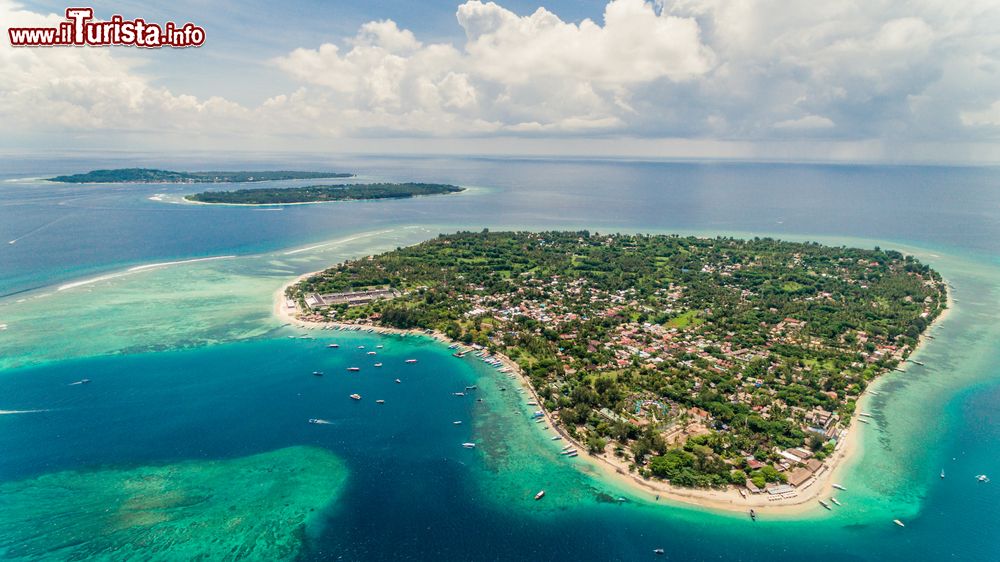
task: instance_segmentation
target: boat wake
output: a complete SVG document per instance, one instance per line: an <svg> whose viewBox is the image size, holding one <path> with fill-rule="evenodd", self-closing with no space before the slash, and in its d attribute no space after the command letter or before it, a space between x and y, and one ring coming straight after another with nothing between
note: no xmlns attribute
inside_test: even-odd
<svg viewBox="0 0 1000 562"><path fill-rule="evenodd" d="M13 245L22 240L60 222L74 215L76 213L70 213L68 214L48 222L18 237L8 241L8 245Z"/></svg>
<svg viewBox="0 0 1000 562"><path fill-rule="evenodd" d="M0 415L6 415L25 414L45 412L50 411L47 409L35 409L31 410L0 410Z"/></svg>

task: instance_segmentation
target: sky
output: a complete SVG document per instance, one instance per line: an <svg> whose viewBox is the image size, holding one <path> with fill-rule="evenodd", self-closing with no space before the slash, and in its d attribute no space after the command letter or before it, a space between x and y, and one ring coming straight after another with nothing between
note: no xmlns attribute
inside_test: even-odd
<svg viewBox="0 0 1000 562"><path fill-rule="evenodd" d="M1000 164L1000 3L995 0L654 0L432 1L409 0L266 2L252 1L93 2L96 17L196 23L206 30L207 40L201 48L152 50L127 47L10 47L6 27L56 25L68 4L49 1L0 0L0 117L3 151L118 150L406 153L911 163Z"/></svg>

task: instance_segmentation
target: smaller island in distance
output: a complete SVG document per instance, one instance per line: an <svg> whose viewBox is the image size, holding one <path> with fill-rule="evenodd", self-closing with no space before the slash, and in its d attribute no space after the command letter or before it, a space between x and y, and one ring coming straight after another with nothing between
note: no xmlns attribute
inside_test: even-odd
<svg viewBox="0 0 1000 562"><path fill-rule="evenodd" d="M144 168L128 168L126 169L115 169L95 170L80 174L58 176L48 179L48 181L64 183L245 183L281 180L347 178L355 176L350 173L294 171L219 171L183 172Z"/></svg>
<svg viewBox="0 0 1000 562"><path fill-rule="evenodd" d="M204 192L185 196L186 200L202 203L256 205L266 205L361 200L391 199L408 198L416 196L456 193L466 190L461 187L445 184L419 183L376 183L370 184L321 185L286 188L267 188Z"/></svg>

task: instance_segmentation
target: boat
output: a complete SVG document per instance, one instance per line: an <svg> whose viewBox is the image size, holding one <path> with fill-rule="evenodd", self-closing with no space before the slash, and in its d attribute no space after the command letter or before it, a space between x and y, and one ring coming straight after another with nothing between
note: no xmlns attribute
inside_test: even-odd
<svg viewBox="0 0 1000 562"><path fill-rule="evenodd" d="M940 476L941 479L945 478L945 473L944 469L941 469Z"/></svg>
<svg viewBox="0 0 1000 562"><path fill-rule="evenodd" d="M831 502L838 506L842 506L842 505L835 497L831 497Z"/></svg>
<svg viewBox="0 0 1000 562"><path fill-rule="evenodd" d="M862 412L858 414L860 415L859 416L867 417L871 417L873 415L867 412Z"/></svg>
<svg viewBox="0 0 1000 562"><path fill-rule="evenodd" d="M756 521L756 515L755 510L751 508L749 512L750 518L754 521Z"/></svg>
<svg viewBox="0 0 1000 562"><path fill-rule="evenodd" d="M869 424L870 424L870 421L866 419L862 418L859 418L858 421L862 423Z"/></svg>
<svg viewBox="0 0 1000 562"><path fill-rule="evenodd" d="M417 359L408 359L404 361L406 362L404 363L411 364L417 363Z"/></svg>
<svg viewBox="0 0 1000 562"><path fill-rule="evenodd" d="M545 492L544 490L540 490L534 497L535 500L539 500L543 498L545 494Z"/></svg>
<svg viewBox="0 0 1000 562"><path fill-rule="evenodd" d="M990 480L985 474L981 474L976 476L976 479L980 482L984 483L988 483Z"/></svg>
<svg viewBox="0 0 1000 562"><path fill-rule="evenodd" d="M556 435L552 437L551 440L555 441L557 440L561 440L562 438L562 436L558 435Z"/></svg>
<svg viewBox="0 0 1000 562"><path fill-rule="evenodd" d="M383 363L379 362L381 363L376 363L375 362L374 367L379 368L383 366Z"/></svg>
<svg viewBox="0 0 1000 562"><path fill-rule="evenodd" d="M459 420L457 421L453 421L453 424L456 425L461 425L463 422Z"/></svg>
<svg viewBox="0 0 1000 562"><path fill-rule="evenodd" d="M467 442L462 444L462 445L464 448L471 449L476 447L476 445L475 443Z"/></svg>
<svg viewBox="0 0 1000 562"><path fill-rule="evenodd" d="M845 489L842 485L835 483L831 485L833 486L831 487L844 491L846 491L846 487Z"/></svg>
<svg viewBox="0 0 1000 562"><path fill-rule="evenodd" d="M894 519L893 522L894 523L897 525L901 527L905 527L905 525L902 521L898 519Z"/></svg>
<svg viewBox="0 0 1000 562"><path fill-rule="evenodd" d="M321 371L314 371L311 373L315 376L323 376L324 373Z"/></svg>
<svg viewBox="0 0 1000 562"><path fill-rule="evenodd" d="M384 346L380 344L378 345L376 345L377 350L378 349L382 349Z"/></svg>
<svg viewBox="0 0 1000 562"><path fill-rule="evenodd" d="M474 385L470 386L466 386L465 389L467 391L471 390L475 390L478 388L477 385Z"/></svg>
<svg viewBox="0 0 1000 562"><path fill-rule="evenodd" d="M356 372L360 371L360 368L358 367L351 367L347 368L347 371L352 372Z"/></svg>
<svg viewBox="0 0 1000 562"><path fill-rule="evenodd" d="M832 510L832 509L829 504L822 500L818 500L821 506L826 509L828 510Z"/></svg>
<svg viewBox="0 0 1000 562"><path fill-rule="evenodd" d="M354 400L361 400L361 395L356 393L350 395L350 398Z"/></svg>
<svg viewBox="0 0 1000 562"><path fill-rule="evenodd" d="M578 456L578 452L576 451L572 451L574 452L570 452L567 456L571 458L573 457L577 457Z"/></svg>
<svg viewBox="0 0 1000 562"><path fill-rule="evenodd" d="M384 404L385 402L386 401L382 399L378 399L377 401L376 399L376 404Z"/></svg>
<svg viewBox="0 0 1000 562"><path fill-rule="evenodd" d="M465 395L465 393L463 392L452 392L453 396L460 397L466 396Z"/></svg>
<svg viewBox="0 0 1000 562"><path fill-rule="evenodd" d="M917 361L913 361L913 363L919 366L925 366L923 362Z"/></svg>
<svg viewBox="0 0 1000 562"><path fill-rule="evenodd" d="M396 380L395 378L395 382L396 384L400 384L401 382L401 380L397 378Z"/></svg>
<svg viewBox="0 0 1000 562"><path fill-rule="evenodd" d="M653 550L653 553L657 555L662 555L665 553L664 549L660 548L657 548Z"/></svg>
<svg viewBox="0 0 1000 562"><path fill-rule="evenodd" d="M324 420L315 418L308 419L308 423L313 424L320 424L329 423Z"/></svg>
<svg viewBox="0 0 1000 562"><path fill-rule="evenodd" d="M359 344L358 349L365 349L365 346L364 345L360 345Z"/></svg>
<svg viewBox="0 0 1000 562"><path fill-rule="evenodd" d="M80 385L87 384L91 382L89 378L85 378L71 383L68 384L70 385Z"/></svg>
<svg viewBox="0 0 1000 562"><path fill-rule="evenodd" d="M332 343L327 346L328 348L332 348L334 349L339 348L339 344L333 343Z"/></svg>

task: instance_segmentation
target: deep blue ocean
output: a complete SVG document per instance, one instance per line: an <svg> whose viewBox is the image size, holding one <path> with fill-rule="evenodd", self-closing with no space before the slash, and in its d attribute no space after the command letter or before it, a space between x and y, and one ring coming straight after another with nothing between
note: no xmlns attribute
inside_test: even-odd
<svg viewBox="0 0 1000 562"><path fill-rule="evenodd" d="M993 168L419 158L335 158L271 156L238 158L70 157L0 159L0 325L0 362L0 411L43 411L0 416L0 486L60 473L241 457L301 445L320 447L342 459L349 470L345 491L301 540L301 560L945 560L1000 560L1000 322L1000 170ZM441 232L489 227L755 235L901 248L938 267L954 286L956 309L921 353L927 368L886 379L871 407L878 424L866 429L864 454L848 477L843 509L795 520L760 520L659 504L582 473L535 424L511 380L478 362L453 359L448 348L425 339L317 330L310 340L266 315L273 289L297 275L375 247L415 242ZM59 185L31 178L126 165L188 170L289 169L352 171L366 180L446 182L471 187L467 194L398 201L292 206L269 212L246 208L170 204L192 187L173 185ZM146 264L231 255L227 260L183 265L56 292L54 287ZM310 247L374 231L370 241L298 262ZM214 304L262 311L236 320L197 312ZM55 542L21 559L66 559L72 550ZM177 311L189 279L201 279L191 310ZM0 514L0 559L10 555L13 532ZM274 282L238 294L232 289L257 278ZM979 484L972 476L996 473L997 483ZM544 502L530 499L539 488L548 490ZM890 522L897 514L908 522L902 530ZM96 558L128 559L107 551ZM451 394L477 384L464 398ZM142 339L154 331L155 346Z"/></svg>

